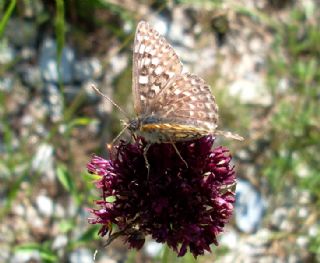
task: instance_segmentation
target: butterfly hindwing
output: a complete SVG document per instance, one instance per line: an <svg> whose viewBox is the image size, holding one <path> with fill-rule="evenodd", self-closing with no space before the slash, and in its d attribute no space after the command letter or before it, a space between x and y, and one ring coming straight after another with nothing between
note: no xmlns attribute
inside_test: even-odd
<svg viewBox="0 0 320 263"><path fill-rule="evenodd" d="M217 126L218 118L218 107L214 97L211 92L209 85L206 84L204 80L197 76L187 73L175 77L168 87L166 87L153 103L153 111L156 116L160 116L165 119L174 120L178 123L185 123L206 129L209 131L213 132Z"/></svg>

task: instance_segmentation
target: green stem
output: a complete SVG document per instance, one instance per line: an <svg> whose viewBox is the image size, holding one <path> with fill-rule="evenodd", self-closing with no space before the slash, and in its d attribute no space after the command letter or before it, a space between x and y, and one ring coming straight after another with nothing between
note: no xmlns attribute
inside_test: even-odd
<svg viewBox="0 0 320 263"><path fill-rule="evenodd" d="M168 246L166 244L164 247L162 258L161 263L167 263L169 262L170 250Z"/></svg>
<svg viewBox="0 0 320 263"><path fill-rule="evenodd" d="M57 55L58 73L58 77L59 87L64 101L64 87L62 82L63 72L61 72L61 66L62 54L65 43L65 17L64 0L56 0L56 8L55 29L57 45ZM63 100L63 104L64 106L64 102Z"/></svg>

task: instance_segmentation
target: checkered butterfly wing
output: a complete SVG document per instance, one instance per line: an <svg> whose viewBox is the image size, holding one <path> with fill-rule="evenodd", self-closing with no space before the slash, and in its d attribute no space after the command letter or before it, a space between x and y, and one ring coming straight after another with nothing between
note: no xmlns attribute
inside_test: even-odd
<svg viewBox="0 0 320 263"><path fill-rule="evenodd" d="M180 74L182 70L182 64L177 55L173 49L162 36L147 23L143 21L138 24L135 36L133 56L133 94L135 111L137 115L146 115L151 113L151 109L150 107L153 100L167 85L173 77Z"/></svg>
<svg viewBox="0 0 320 263"><path fill-rule="evenodd" d="M204 80L197 76L192 74L186 73L175 77L171 82L159 95L153 102L153 111L155 115L164 119L173 120L180 124L184 124L200 128L200 129L208 131L208 133L213 133L217 127L218 117L218 107L214 97L211 92L209 85L206 84Z"/></svg>

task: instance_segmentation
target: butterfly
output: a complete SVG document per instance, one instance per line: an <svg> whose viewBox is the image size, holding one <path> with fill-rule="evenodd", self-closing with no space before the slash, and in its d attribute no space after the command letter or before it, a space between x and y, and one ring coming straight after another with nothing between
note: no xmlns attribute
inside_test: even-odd
<svg viewBox="0 0 320 263"><path fill-rule="evenodd" d="M135 35L133 51L133 63L132 86L135 114L136 112L136 117L125 122L125 128L127 128L133 133L144 138L149 144L156 143L172 143L176 150L174 142L187 141L210 135L220 135L239 140L244 140L241 136L229 132L217 130L218 116L218 106L209 86L204 80L196 75L189 73L183 73L183 66L178 56L170 44L153 28L146 21L140 21L137 27ZM119 109L123 112L120 107L111 101Z"/></svg>
<svg viewBox="0 0 320 263"><path fill-rule="evenodd" d="M147 22L141 21L137 26L134 43L133 58L133 89L134 107L137 117L129 121L127 128L150 143L156 143L184 141L200 138L204 136L220 134L238 140L243 140L241 136L228 132L224 132L216 130L218 121L218 107L215 98L211 92L210 86L206 84L204 80L194 74L186 73L182 73L183 67L179 57L169 43L154 29Z"/></svg>

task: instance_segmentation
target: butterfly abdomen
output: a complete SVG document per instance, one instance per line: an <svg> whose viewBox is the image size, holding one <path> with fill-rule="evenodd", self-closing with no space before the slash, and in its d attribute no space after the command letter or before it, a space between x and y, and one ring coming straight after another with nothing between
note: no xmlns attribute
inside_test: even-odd
<svg viewBox="0 0 320 263"><path fill-rule="evenodd" d="M209 131L206 129L200 129L194 125L180 124L173 121L159 119L155 117L148 117L141 120L139 130L136 131L137 134L143 137L148 141L152 143L170 142L179 141L185 141L202 137L208 135Z"/></svg>

